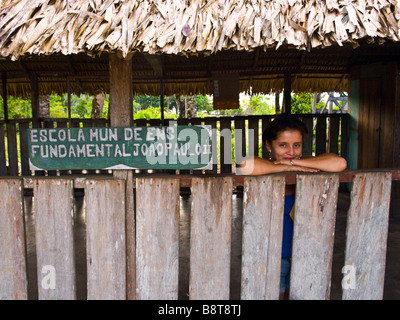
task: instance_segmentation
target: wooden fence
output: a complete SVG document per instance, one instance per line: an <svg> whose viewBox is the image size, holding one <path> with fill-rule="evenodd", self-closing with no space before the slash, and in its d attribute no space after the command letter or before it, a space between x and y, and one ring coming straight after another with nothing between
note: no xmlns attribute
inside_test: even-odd
<svg viewBox="0 0 400 320"><path fill-rule="evenodd" d="M392 179L399 179L399 171L328 173L288 175L271 175L248 177L229 175L211 176L138 176L130 180L100 177L94 178L86 177L0 178L0 299L27 299L30 282L27 271L24 191L32 189L34 201L37 277L38 299L76 299L76 278L82 271L74 261L74 191L83 189L85 200L86 236L86 259L85 263L87 299L178 299L179 256L180 190L183 186L191 188L189 299L230 299L230 261L232 230L232 193L235 185L243 185L242 261L240 270L241 284L240 299L278 299L279 293L281 243L285 183L297 183L290 293L290 299L329 299L334 235L339 183L352 181L351 202L348 213L344 267L348 270L342 282L344 299L381 299L383 295L390 195Z"/></svg>
<svg viewBox="0 0 400 320"><path fill-rule="evenodd" d="M235 161L246 155L256 154L266 156L265 146L259 149L262 144L261 139L261 134L266 126L276 115L254 115L252 116L214 117L183 119L176 120L177 125L198 125L202 124L209 125L213 128L213 142L217 147L217 151L214 155L213 168L204 172L209 174L235 172ZM347 159L348 153L349 114L303 114L299 116L307 126L309 133L305 138L303 149L303 155L320 154L330 151L339 154ZM29 160L27 134L27 130L32 127L32 119L22 119L16 120L0 121L0 176L32 176L29 166ZM100 127L109 126L109 121L104 119L53 119L42 119L39 127L48 128L85 127ZM135 126L158 126L162 124L160 120L135 120ZM74 170L61 172L37 172L34 174L53 175L79 174L83 172ZM192 170L194 174L205 173L200 170ZM107 171L89 172L93 173L108 173ZM176 173L187 174L188 170ZM163 125L169 125L168 120Z"/></svg>

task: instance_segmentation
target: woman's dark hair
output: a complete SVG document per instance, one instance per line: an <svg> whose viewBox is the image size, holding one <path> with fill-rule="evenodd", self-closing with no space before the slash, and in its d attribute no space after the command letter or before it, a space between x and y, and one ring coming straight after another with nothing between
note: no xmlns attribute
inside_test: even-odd
<svg viewBox="0 0 400 320"><path fill-rule="evenodd" d="M278 134L286 130L298 130L301 134L303 138L308 132L307 128L303 122L291 115L286 113L284 113L277 116L266 128L263 133L262 137L263 145L267 141L270 143L277 138Z"/></svg>

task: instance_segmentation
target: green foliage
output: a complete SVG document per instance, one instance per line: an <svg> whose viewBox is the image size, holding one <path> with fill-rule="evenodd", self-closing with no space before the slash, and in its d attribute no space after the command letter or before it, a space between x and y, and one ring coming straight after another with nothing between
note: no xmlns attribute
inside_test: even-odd
<svg viewBox="0 0 400 320"><path fill-rule="evenodd" d="M311 113L312 109L313 99L313 94L311 93L301 93L299 94L293 94L291 97L291 112L292 114L301 113ZM322 108L324 104L323 102L319 102L316 107L318 109Z"/></svg>
<svg viewBox="0 0 400 320"><path fill-rule="evenodd" d="M134 113L134 119L148 119L146 120L155 119L161 119L161 108L159 107L149 107L146 109L141 110L136 113ZM173 119L175 118L175 114L171 113L164 109L164 119Z"/></svg>
<svg viewBox="0 0 400 320"><path fill-rule="evenodd" d="M205 112L209 112L213 110L213 108L212 99L210 98L206 95L196 95L196 97L197 111L200 112L204 111Z"/></svg>
<svg viewBox="0 0 400 320"><path fill-rule="evenodd" d="M9 119L19 119L30 118L31 116L31 103L30 99L24 99L19 97L15 98L11 96L12 97L9 97L7 102ZM4 119L4 107L3 100L0 96L0 111L1 119Z"/></svg>
<svg viewBox="0 0 400 320"><path fill-rule="evenodd" d="M249 109L251 110L251 114L258 115L268 114L272 114L276 112L275 111L274 106L268 104L269 98L263 95L254 95L250 98L249 103Z"/></svg>
<svg viewBox="0 0 400 320"><path fill-rule="evenodd" d="M228 110L213 110L212 98L206 95L196 95L197 113L197 117L202 117L218 115L224 116L239 115L252 115L275 114L275 104L270 102L270 96L257 94L255 95L242 97L239 108ZM160 119L161 117L159 97L145 95L134 97L133 105L134 119ZM71 95L71 117L76 118L90 118L92 109L92 101L94 97L86 94L80 95ZM29 118L32 116L31 109L31 99L17 98L10 96L8 100L9 119ZM68 94L59 95L54 93L49 96L50 106L50 116L54 118L68 118ZM312 109L313 94L308 93L302 94L293 94L291 97L292 113L310 113ZM171 110L177 108L176 98L185 101L183 96L173 96L165 98L164 118L169 119L177 118ZM106 93L103 109L102 118L108 118L109 100L109 95ZM4 111L2 98L0 96L0 119L4 119ZM319 109L323 107L324 102L317 103ZM170 111L167 109L168 104Z"/></svg>

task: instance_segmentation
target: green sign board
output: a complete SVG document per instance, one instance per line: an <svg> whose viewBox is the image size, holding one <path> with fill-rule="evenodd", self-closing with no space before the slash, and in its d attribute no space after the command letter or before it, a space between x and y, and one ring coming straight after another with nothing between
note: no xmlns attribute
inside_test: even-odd
<svg viewBox="0 0 400 320"><path fill-rule="evenodd" d="M210 126L173 126L158 127L118 127L84 128L28 129L29 157L31 170L105 169L210 169L212 164L212 139Z"/></svg>

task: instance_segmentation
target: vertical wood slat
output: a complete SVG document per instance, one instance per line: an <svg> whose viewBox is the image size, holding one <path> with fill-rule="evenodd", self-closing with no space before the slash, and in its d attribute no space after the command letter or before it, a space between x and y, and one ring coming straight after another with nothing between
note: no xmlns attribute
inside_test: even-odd
<svg viewBox="0 0 400 320"><path fill-rule="evenodd" d="M193 125L200 125L204 124L204 123L203 119L199 118L193 118L191 119L190 120L190 124ZM203 172L203 170L202 169L198 170L197 169L193 169L192 172L194 174L199 175L197 174L202 174Z"/></svg>
<svg viewBox="0 0 400 320"><path fill-rule="evenodd" d="M125 181L121 180L113 180L87 179L85 187L86 219L87 239L87 288L88 300L121 300L126 298L126 255L125 232Z"/></svg>
<svg viewBox="0 0 400 320"><path fill-rule="evenodd" d="M230 262L231 240L232 193L233 185L231 177L219 178L192 178L191 226L190 237L190 265L189 288L189 298L193 300L225 300L229 299L230 293Z"/></svg>
<svg viewBox="0 0 400 320"><path fill-rule="evenodd" d="M260 118L256 117L258 118L250 118L248 122L248 126L249 130L248 134L249 144L249 150L248 155L253 156L261 156L259 153L259 148L260 144L259 137L259 126Z"/></svg>
<svg viewBox="0 0 400 320"><path fill-rule="evenodd" d="M218 161L217 152L217 134L216 124L217 126L216 120L209 120L205 119L205 123L208 125L211 125L212 139L212 169L210 170L206 170L206 173L212 174L216 174L217 172L217 165Z"/></svg>
<svg viewBox="0 0 400 320"><path fill-rule="evenodd" d="M382 172L380 173L360 173L356 174L353 180L353 185L351 193L351 202L349 210L346 234L345 266L351 266L354 271L355 279L346 279L354 282L348 283L343 290L342 298L355 300L368 299L382 299L383 295L388 229L391 186L391 172Z"/></svg>
<svg viewBox="0 0 400 320"><path fill-rule="evenodd" d="M39 300L71 300L76 299L75 280L74 240L73 235L73 179L37 179L34 183L35 229L37 260L38 286Z"/></svg>
<svg viewBox="0 0 400 320"><path fill-rule="evenodd" d="M232 142L231 123L231 119L221 119L220 122L220 163L221 173L232 173Z"/></svg>
<svg viewBox="0 0 400 320"><path fill-rule="evenodd" d="M316 138L316 145L315 149L316 151L316 155L320 155L321 154L326 153L326 145L327 141L326 128L327 128L326 121L326 117L319 117L318 119L317 117L316 132L315 136Z"/></svg>
<svg viewBox="0 0 400 320"><path fill-rule="evenodd" d="M308 155L306 156L312 155L313 137L313 117L303 117L302 121L303 121L308 131L308 133L309 134L305 135L303 144L302 153L304 155Z"/></svg>
<svg viewBox="0 0 400 320"><path fill-rule="evenodd" d="M136 259L137 267L137 291L136 293L137 299L147 300L152 299L163 300L178 299L179 233L179 178L138 178L136 182L136 218L137 234L136 245L137 255Z"/></svg>
<svg viewBox="0 0 400 320"><path fill-rule="evenodd" d="M349 119L348 114L341 115L340 134L341 132L340 141L340 155L346 159L348 159L349 147L349 123L350 123Z"/></svg>
<svg viewBox="0 0 400 320"><path fill-rule="evenodd" d="M329 299L330 291L332 258L333 252L334 233L337 204L339 181L339 176L336 174L315 174L311 175L297 175L294 223L292 262L290 292L290 299Z"/></svg>
<svg viewBox="0 0 400 320"><path fill-rule="evenodd" d="M17 142L17 138L16 136L17 132L16 127L16 123L8 123L7 126L7 137L8 145L9 167L9 174L12 176L17 176L18 174L18 157Z"/></svg>
<svg viewBox="0 0 400 320"><path fill-rule="evenodd" d="M264 132L267 127L270 123L271 122L271 118L269 117L263 117L262 120L262 133ZM267 149L266 150L266 146L262 141L262 158L268 159L269 155Z"/></svg>
<svg viewBox="0 0 400 320"><path fill-rule="evenodd" d="M330 117L329 120L329 137L328 135L329 141L329 150L326 150L332 153L338 154L339 152L339 117Z"/></svg>
<svg viewBox="0 0 400 320"><path fill-rule="evenodd" d="M18 179L0 179L0 300L14 300L18 299L27 300L27 278L25 238L24 231L24 209L23 207L22 180Z"/></svg>
<svg viewBox="0 0 400 320"><path fill-rule="evenodd" d="M281 176L260 176L258 177L246 177L244 181L243 220L242 274L241 285L241 299L248 300L278 299L279 295L282 237L284 204L285 182L285 178Z"/></svg>
<svg viewBox="0 0 400 320"><path fill-rule="evenodd" d="M236 163L241 163L246 156L246 135L245 120L243 119L235 119L234 122L234 144L235 142L234 149L234 158Z"/></svg>
<svg viewBox="0 0 400 320"><path fill-rule="evenodd" d="M0 123L0 176L5 176L7 175L6 158L5 139L4 128L4 124L2 123Z"/></svg>
<svg viewBox="0 0 400 320"><path fill-rule="evenodd" d="M29 161L28 139L28 136L29 122L21 122L19 123L20 135L20 140L21 168L21 172L22 176L26 176L31 174L30 170Z"/></svg>

